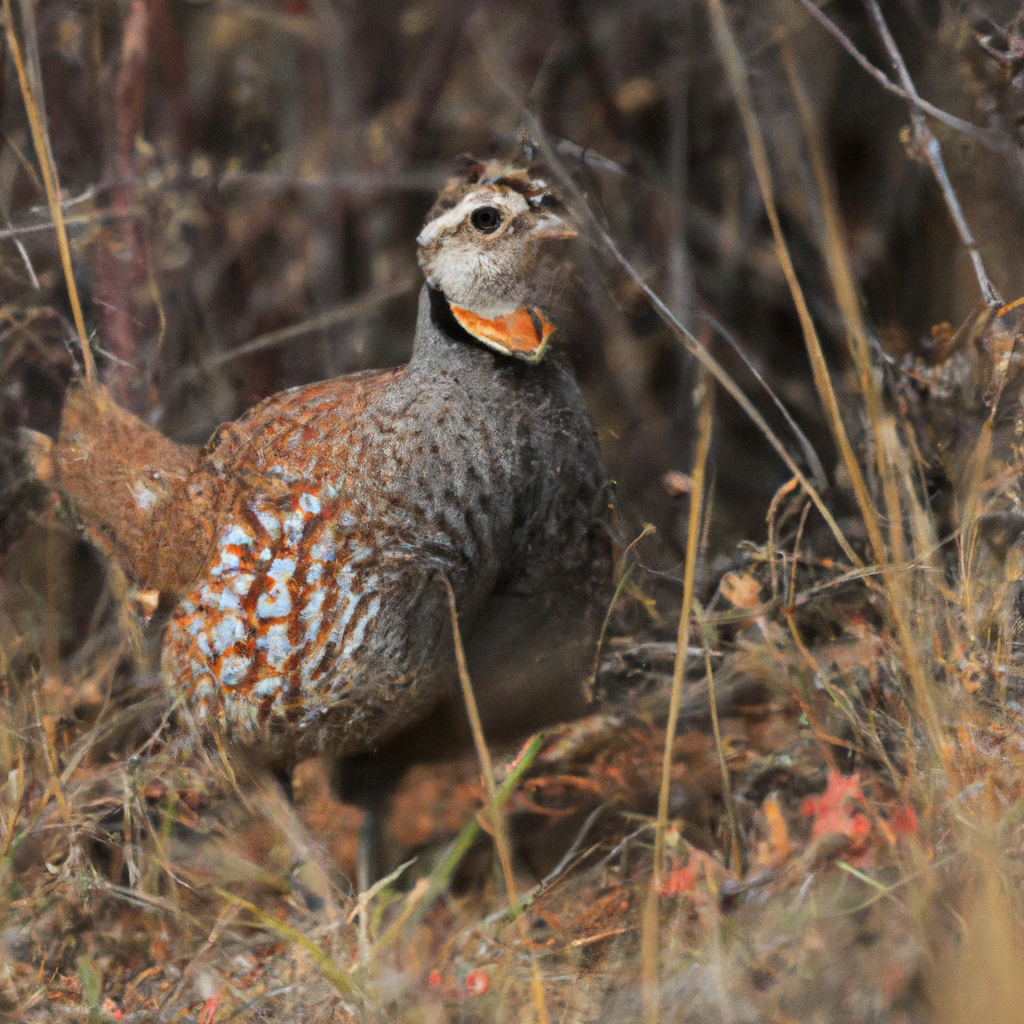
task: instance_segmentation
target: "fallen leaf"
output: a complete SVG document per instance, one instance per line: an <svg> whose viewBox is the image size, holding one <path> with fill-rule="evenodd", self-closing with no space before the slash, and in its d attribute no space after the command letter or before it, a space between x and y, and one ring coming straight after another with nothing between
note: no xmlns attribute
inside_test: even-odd
<svg viewBox="0 0 1024 1024"><path fill-rule="evenodd" d="M809 796L803 801L802 810L805 815L813 818L811 840L816 840L828 835L839 834L862 842L870 831L870 820L855 809L858 805L863 806L864 798L861 791L859 773L846 777L830 769L825 792L819 796Z"/></svg>

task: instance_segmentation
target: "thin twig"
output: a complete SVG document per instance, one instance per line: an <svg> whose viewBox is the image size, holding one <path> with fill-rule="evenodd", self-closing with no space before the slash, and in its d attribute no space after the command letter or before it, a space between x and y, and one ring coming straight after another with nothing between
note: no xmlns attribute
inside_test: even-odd
<svg viewBox="0 0 1024 1024"><path fill-rule="evenodd" d="M544 891L550 888L570 866L577 855L584 840L599 817L607 808L607 804L600 804L591 811L569 848L554 868L539 883L538 890Z"/></svg>
<svg viewBox="0 0 1024 1024"><path fill-rule="evenodd" d="M619 577L615 591L610 601L598 635L595 652L593 668L590 676L584 684L584 696L588 703L593 701L601 662L600 661L606 635L613 611L628 583L636 564L632 562L627 564L626 560L631 549L643 538L655 532L654 526L650 524L645 524L640 534L629 545L623 553Z"/></svg>
<svg viewBox="0 0 1024 1024"><path fill-rule="evenodd" d="M508 897L513 907L518 905L510 848L499 791L495 781L493 765L483 732L482 725L466 662L454 592L446 576L441 575L441 580L447 593L452 626L458 674L475 746L488 794L495 842L505 881ZM542 979L536 958L531 951L531 993L539 1024L548 1024L549 1019L546 1007ZM529 947L529 937L525 915L520 913L515 917L524 949Z"/></svg>
<svg viewBox="0 0 1024 1024"><path fill-rule="evenodd" d="M801 448L817 487L824 490L829 483L817 452L786 406L776 394L731 332L713 316L705 311L700 311L699 316L710 325L734 351L754 378L761 386L785 420Z"/></svg>
<svg viewBox="0 0 1024 1024"><path fill-rule="evenodd" d="M764 139L753 105L753 100L743 59L721 0L706 0L719 57L732 87L747 139L751 158L775 244L776 252L796 310L810 361L814 383L855 494L870 540L875 561L886 563L887 555L878 521L864 475L847 434L815 325L789 253L774 196L774 188Z"/></svg>
<svg viewBox="0 0 1024 1024"><path fill-rule="evenodd" d="M14 237L13 242L20 256L28 274L32 285L35 290L39 291L41 286L28 253L26 247L20 238ZM10 229L10 222L9 218L6 221Z"/></svg>
<svg viewBox="0 0 1024 1024"><path fill-rule="evenodd" d="M261 1003L277 997L291 993L298 986L294 985L289 985L272 991L260 994L237 1007L230 1015L223 1019L223 1024L228 1024L243 1014L248 1012L256 1006Z"/></svg>
<svg viewBox="0 0 1024 1024"><path fill-rule="evenodd" d="M786 496L792 493L797 483L795 479L791 479L777 489L771 500L766 518L768 529L767 549L769 565L771 593L773 602L778 598L778 574L776 566L777 550L777 519L779 506Z"/></svg>
<svg viewBox="0 0 1024 1024"><path fill-rule="evenodd" d="M726 812L730 833L729 849L732 868L738 876L742 875L743 865L737 812L733 796L728 766L721 735L718 714L714 673L711 661L711 654L707 627L703 615L698 612L702 640L712 728L722 784L722 797Z"/></svg>
<svg viewBox="0 0 1024 1024"><path fill-rule="evenodd" d="M797 575L799 562L800 546L810 506L806 505L802 511L794 541L792 563L790 573L790 584L787 608L792 608L795 600Z"/></svg>
<svg viewBox="0 0 1024 1024"><path fill-rule="evenodd" d="M588 147L581 146L569 140L553 137L551 141L556 152L563 158L584 167L616 176L626 176L630 173L621 165Z"/></svg>
<svg viewBox="0 0 1024 1024"><path fill-rule="evenodd" d="M623 853L630 843L644 833L654 827L652 823L644 823L641 827L628 834L599 861L594 867L595 873L602 870Z"/></svg>
<svg viewBox="0 0 1024 1024"><path fill-rule="evenodd" d="M55 165L40 113L40 104L29 81L14 27L10 0L2 0L7 41L16 69L51 214L57 234L59 252L72 312L82 351L86 380L93 384L97 378L95 365L89 345L82 311L72 267L70 251L61 206L61 193Z"/></svg>
<svg viewBox="0 0 1024 1024"><path fill-rule="evenodd" d="M974 124L945 111L919 96L916 92L907 91L895 83L861 53L845 33L811 0L796 0L840 45L853 59L885 89L911 104L920 111L928 114L955 130L967 135L993 151L1006 153L1010 148L1008 142L997 132Z"/></svg>
<svg viewBox="0 0 1024 1024"><path fill-rule="evenodd" d="M607 808L607 804L598 804L587 817L569 848L556 865L546 876L521 898L517 905L498 911L483 919L481 925L485 927L500 919L513 920L549 890L573 865L579 855L584 841L599 817ZM581 855L587 857L596 847L592 847Z"/></svg>
<svg viewBox="0 0 1024 1024"><path fill-rule="evenodd" d="M600 669L602 649L613 611L631 576L636 563L631 563L623 566L614 592L610 601L599 632L594 657L593 668L584 685L584 696L588 703L593 701Z"/></svg>
<svg viewBox="0 0 1024 1024"><path fill-rule="evenodd" d="M910 110L915 140L921 151L927 158L961 238L970 255L984 300L991 309L1002 305L1002 301L989 279L977 244L966 220L945 168L939 143L929 128L919 107L920 99L901 54L889 30L877 0L864 0L865 7L893 64L901 83L911 102Z"/></svg>
<svg viewBox="0 0 1024 1024"><path fill-rule="evenodd" d="M903 561L902 520L899 497L891 467L885 456L881 428L885 413L879 384L872 364L866 326L850 264L836 192L810 102L797 70L795 57L786 39L779 38L781 54L791 92L801 123L819 193L826 237L822 247L833 288L846 326L848 343L867 411L867 418L872 430L876 468L890 525L889 543L893 562L898 564ZM876 516L868 527L872 543L883 551L881 529Z"/></svg>
<svg viewBox="0 0 1024 1024"><path fill-rule="evenodd" d="M12 225L0 230L0 239L16 238L25 235L56 230L56 226L51 220L42 223L17 226ZM109 222L121 218L122 215L106 212L101 214L79 215L64 218L64 226L87 226L91 227ZM127 215L132 218L138 214L134 212ZM78 201L72 199L67 205Z"/></svg>

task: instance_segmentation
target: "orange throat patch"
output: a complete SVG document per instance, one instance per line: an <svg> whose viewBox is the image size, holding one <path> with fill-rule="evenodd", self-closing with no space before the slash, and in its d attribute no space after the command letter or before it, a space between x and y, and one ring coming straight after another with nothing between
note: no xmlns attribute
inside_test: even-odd
<svg viewBox="0 0 1024 1024"><path fill-rule="evenodd" d="M556 328L547 321L537 308L524 306L497 319L486 319L468 310L451 305L451 311L458 323L472 336L489 347L532 363L537 362L543 357L550 339Z"/></svg>

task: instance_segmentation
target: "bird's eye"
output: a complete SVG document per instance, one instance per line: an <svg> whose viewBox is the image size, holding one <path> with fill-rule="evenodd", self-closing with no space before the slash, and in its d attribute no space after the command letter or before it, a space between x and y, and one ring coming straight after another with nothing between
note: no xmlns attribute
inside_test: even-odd
<svg viewBox="0 0 1024 1024"><path fill-rule="evenodd" d="M491 234L502 225L502 216L500 211L492 206L483 206L473 211L470 217L470 222L475 229L485 234Z"/></svg>

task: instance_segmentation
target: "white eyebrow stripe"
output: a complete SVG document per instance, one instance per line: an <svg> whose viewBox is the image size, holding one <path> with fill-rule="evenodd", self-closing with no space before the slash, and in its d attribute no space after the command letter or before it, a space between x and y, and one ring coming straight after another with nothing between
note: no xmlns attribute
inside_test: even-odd
<svg viewBox="0 0 1024 1024"><path fill-rule="evenodd" d="M422 247L427 246L441 234L455 228L475 210L481 207L491 205L497 206L510 217L529 209L527 201L519 192L510 192L506 194L499 194L493 191L483 191L477 190L468 194L453 208L426 224L417 239L417 244Z"/></svg>

